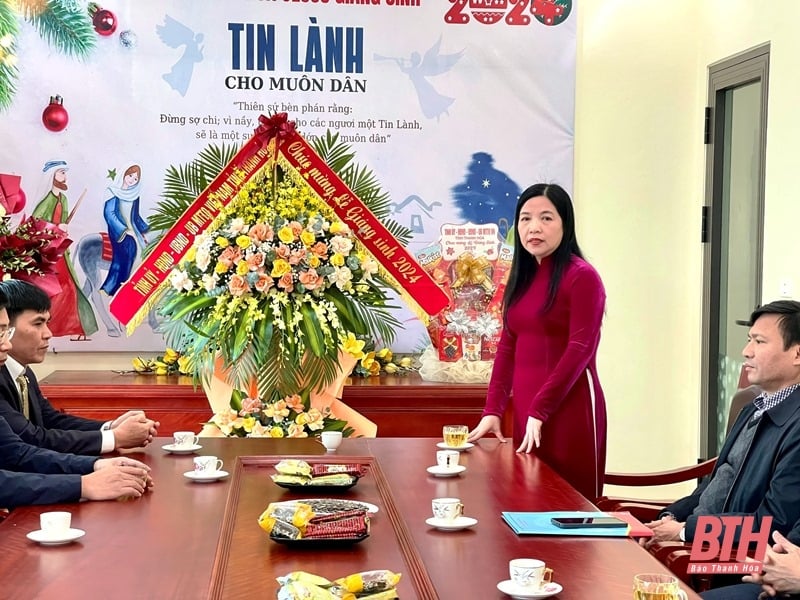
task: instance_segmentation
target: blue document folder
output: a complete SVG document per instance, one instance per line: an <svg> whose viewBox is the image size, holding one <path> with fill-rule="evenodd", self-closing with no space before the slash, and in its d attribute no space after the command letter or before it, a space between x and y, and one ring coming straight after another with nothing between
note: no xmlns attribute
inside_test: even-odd
<svg viewBox="0 0 800 600"><path fill-rule="evenodd" d="M611 537L635 537L652 535L651 531L628 513L615 513L576 511L557 511L553 512L501 512L502 517L517 535L545 535ZM571 518L602 517L610 516L619 518L629 523L629 527L587 528L561 528L551 523L551 518Z"/></svg>

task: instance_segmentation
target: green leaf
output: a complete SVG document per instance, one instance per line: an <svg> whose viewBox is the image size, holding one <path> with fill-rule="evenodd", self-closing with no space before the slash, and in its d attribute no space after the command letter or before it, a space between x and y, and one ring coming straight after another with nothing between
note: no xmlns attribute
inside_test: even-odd
<svg viewBox="0 0 800 600"><path fill-rule="evenodd" d="M17 41L19 34L19 25L16 15L12 9L12 2L0 1L0 39L12 40L9 46L0 49L0 58L17 55ZM0 60L0 111L11 106L16 90L16 84L19 73L14 60Z"/></svg>
<svg viewBox="0 0 800 600"><path fill-rule="evenodd" d="M232 392L232 396L230 402L230 407L238 412L242 409L242 399L246 396L243 392L235 388Z"/></svg>
<svg viewBox="0 0 800 600"><path fill-rule="evenodd" d="M321 325L317 316L312 306L306 302L301 305L301 312L303 316L300 326L305 336L305 343L317 357L325 355L325 340Z"/></svg>
<svg viewBox="0 0 800 600"><path fill-rule="evenodd" d="M217 300L215 297L202 295L193 297L180 296L176 295L172 302L168 302L164 307L163 314L169 314L171 318L176 320L181 319L188 314L192 312L202 310L216 304Z"/></svg>
<svg viewBox="0 0 800 600"><path fill-rule="evenodd" d="M49 0L43 10L34 7L33 3L24 3L24 16L38 31L43 40L49 45L65 55L83 59L87 58L94 49L97 36L88 13L82 10L72 3Z"/></svg>

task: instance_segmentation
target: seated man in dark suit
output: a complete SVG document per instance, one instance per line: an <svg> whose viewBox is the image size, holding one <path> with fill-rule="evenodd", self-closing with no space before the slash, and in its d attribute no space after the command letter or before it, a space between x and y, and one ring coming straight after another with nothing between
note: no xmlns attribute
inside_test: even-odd
<svg viewBox="0 0 800 600"><path fill-rule="evenodd" d="M654 532L653 541L693 540L699 517L703 515L755 517L754 530L760 529L762 517L773 516L772 528L786 535L800 518L800 431L800 302L781 300L760 307L751 314L748 341L743 351L745 371L751 384L760 386L763 392L739 414L723 446L712 474L690 495L665 508L658 520L647 524Z"/></svg>
<svg viewBox="0 0 800 600"><path fill-rule="evenodd" d="M107 423L66 414L55 409L41 393L35 376L28 365L43 362L52 335L48 327L50 316L50 299L44 291L25 281L7 280L0 282L0 291L6 298L8 317L14 330L13 342L5 365L0 367L0 416L4 417L10 427L24 442L56 451L95 455L123 448L141 447L150 443L157 433L158 423L147 418L142 411L130 411Z"/></svg>
<svg viewBox="0 0 800 600"><path fill-rule="evenodd" d="M141 496L152 483L149 474L149 467L139 461L124 457L105 459L67 454L39 448L22 442L12 431L4 419L0 416L0 507L12 508L21 505L72 502L82 499L101 500ZM5 362L13 331L9 326L4 297L0 291L0 366Z"/></svg>

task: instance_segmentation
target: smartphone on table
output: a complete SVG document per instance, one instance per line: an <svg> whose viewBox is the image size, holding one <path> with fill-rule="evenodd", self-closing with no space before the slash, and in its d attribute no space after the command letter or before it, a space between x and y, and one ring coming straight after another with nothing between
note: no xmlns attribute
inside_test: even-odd
<svg viewBox="0 0 800 600"><path fill-rule="evenodd" d="M627 527L628 523L615 517L602 516L604 517L553 517L550 522L558 527L567 529L572 528L598 528L621 527Z"/></svg>

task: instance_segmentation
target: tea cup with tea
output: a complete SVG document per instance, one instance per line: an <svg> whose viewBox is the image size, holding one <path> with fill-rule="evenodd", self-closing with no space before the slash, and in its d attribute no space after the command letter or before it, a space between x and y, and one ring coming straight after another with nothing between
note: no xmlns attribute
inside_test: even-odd
<svg viewBox="0 0 800 600"><path fill-rule="evenodd" d="M635 575L633 589L633 600L687 600L687 595L680 587L679 580L675 577L667 574L655 573L644 573Z"/></svg>
<svg viewBox="0 0 800 600"><path fill-rule="evenodd" d="M443 428L443 439L445 446L452 448L460 448L466 445L469 429L467 425L445 425Z"/></svg>

